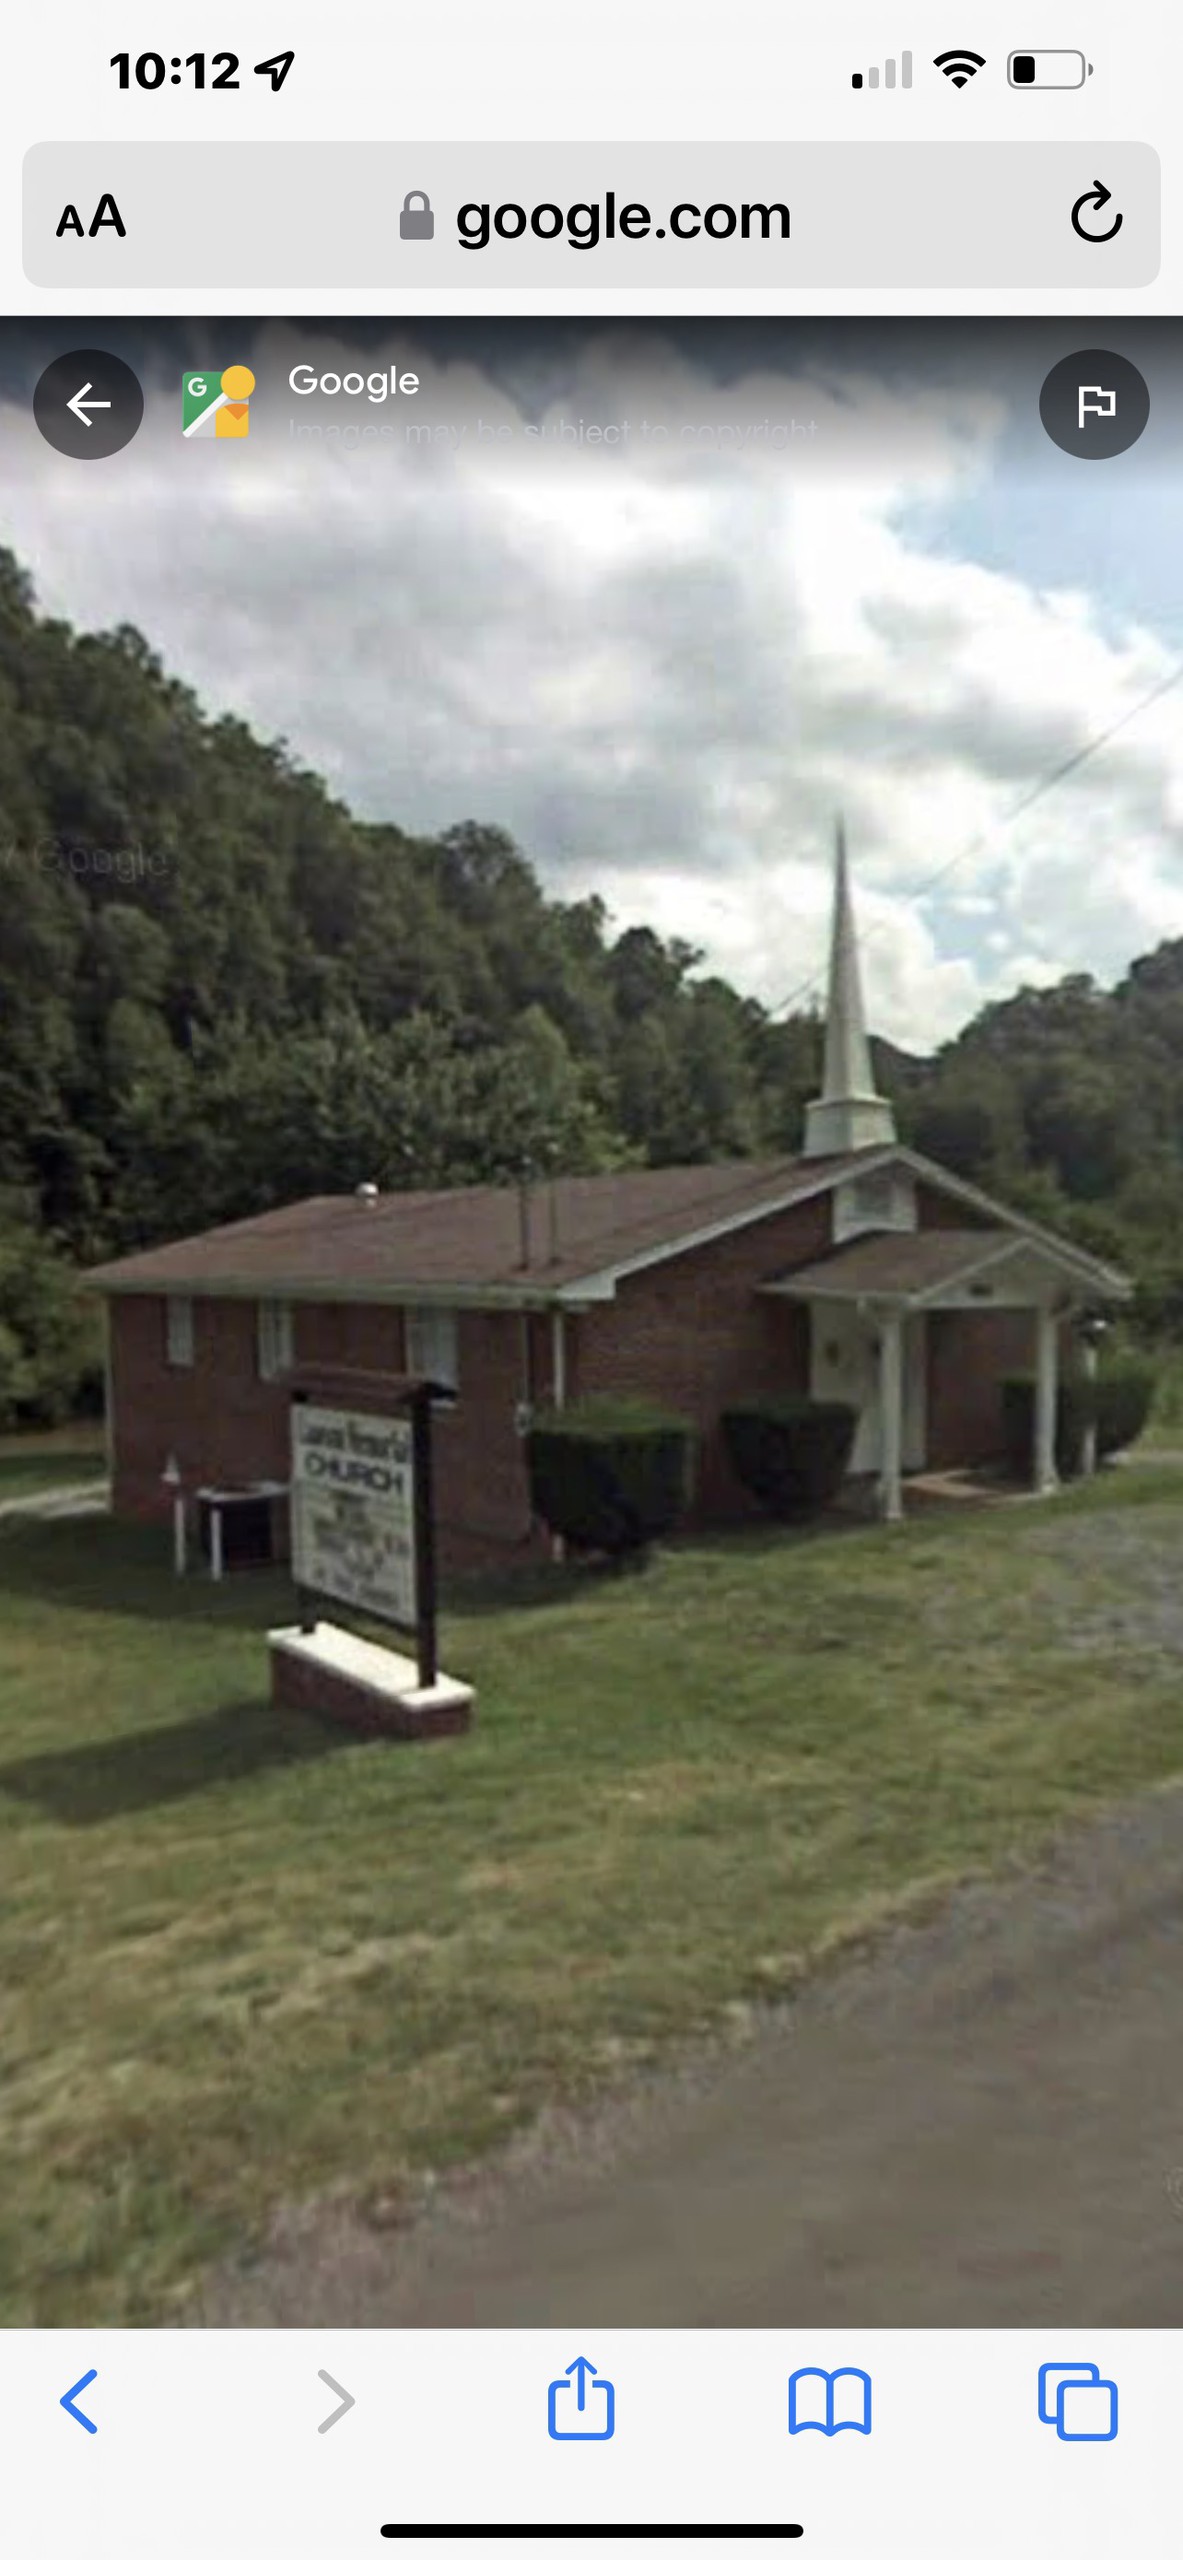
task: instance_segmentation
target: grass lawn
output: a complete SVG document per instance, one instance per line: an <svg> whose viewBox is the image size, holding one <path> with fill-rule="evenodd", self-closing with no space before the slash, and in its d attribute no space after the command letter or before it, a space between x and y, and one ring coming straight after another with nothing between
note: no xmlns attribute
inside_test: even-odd
<svg viewBox="0 0 1183 2560"><path fill-rule="evenodd" d="M479 1684L478 1724L467 1740L412 1748L356 1743L268 1708L262 1629L291 1609L275 1579L172 1584L162 1537L94 1520L0 1524L0 2075L0 2312L7 2323L148 2321L178 2315L205 2265L250 2241L278 2205L345 2190L384 2210L423 2172L487 2148L553 2098L584 2098L690 2036L741 2029L754 2001L786 1991L818 1956L966 1874L1032 1848L1066 1817L1183 1769L1183 1717L1175 1655L1161 1633L1130 1641L1130 1559L1147 1539L1171 1555L1182 1525L1183 1469L1109 1476L1056 1502L809 1539L771 1532L688 1544L624 1580L548 1577L508 1598L474 1597L445 1624L444 1663ZM1108 1592L1128 1604L1122 1633L1106 1632ZM1087 1574L1072 1553L1077 1527L1092 1541Z"/></svg>
<svg viewBox="0 0 1183 2560"><path fill-rule="evenodd" d="M72 1423L57 1430L0 1437L0 1503L101 1478L107 1470L103 1424Z"/></svg>

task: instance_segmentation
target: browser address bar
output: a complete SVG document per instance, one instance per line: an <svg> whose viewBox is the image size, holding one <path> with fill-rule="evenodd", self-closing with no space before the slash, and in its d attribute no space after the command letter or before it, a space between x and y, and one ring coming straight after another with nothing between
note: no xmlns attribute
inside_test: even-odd
<svg viewBox="0 0 1183 2560"><path fill-rule="evenodd" d="M1058 286L1099 289L1153 283L1160 265L1160 160L1140 142L640 143L391 142L373 143L38 143L24 159L23 250L26 278L41 287L188 287L218 282L250 287L693 286Z"/></svg>

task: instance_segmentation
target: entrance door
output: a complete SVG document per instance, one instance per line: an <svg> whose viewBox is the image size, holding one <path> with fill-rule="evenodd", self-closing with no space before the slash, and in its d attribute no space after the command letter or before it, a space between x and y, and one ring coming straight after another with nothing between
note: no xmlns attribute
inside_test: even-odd
<svg viewBox="0 0 1183 2560"><path fill-rule="evenodd" d="M879 1337L876 1322L849 1305L814 1302L811 1308L810 1393L815 1396L854 1404L859 1416L848 1471L852 1474L878 1474L881 1465L882 1445L879 1374ZM926 1464L926 1318L921 1313L905 1319L903 1340L904 1396L902 1461L905 1470L915 1472Z"/></svg>

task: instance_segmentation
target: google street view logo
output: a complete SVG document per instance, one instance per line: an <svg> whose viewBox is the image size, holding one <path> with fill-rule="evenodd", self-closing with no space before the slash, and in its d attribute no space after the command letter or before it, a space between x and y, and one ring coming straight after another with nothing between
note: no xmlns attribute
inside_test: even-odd
<svg viewBox="0 0 1183 2560"><path fill-rule="evenodd" d="M237 363L219 373L210 371L186 372L182 379L183 402L182 431L185 438L245 438L249 433L249 400L256 387L256 379L249 367Z"/></svg>

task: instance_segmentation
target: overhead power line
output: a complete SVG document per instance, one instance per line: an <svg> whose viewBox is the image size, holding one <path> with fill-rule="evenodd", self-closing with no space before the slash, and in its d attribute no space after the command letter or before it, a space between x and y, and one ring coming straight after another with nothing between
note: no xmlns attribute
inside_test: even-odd
<svg viewBox="0 0 1183 2560"><path fill-rule="evenodd" d="M1031 787L992 825L941 864L906 894L906 904L914 907L964 863L975 856L1111 742L1129 724L1175 688L1183 678L1183 659L1157 684ZM771 1016L789 1012L805 998L825 985L825 966L814 970L786 995L767 1008ZM888 921L882 918L859 937L863 948L888 929Z"/></svg>

